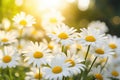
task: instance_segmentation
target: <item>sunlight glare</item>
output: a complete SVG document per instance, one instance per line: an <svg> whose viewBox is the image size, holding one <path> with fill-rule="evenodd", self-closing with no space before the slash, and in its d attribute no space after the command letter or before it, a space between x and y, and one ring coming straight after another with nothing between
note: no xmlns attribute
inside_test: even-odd
<svg viewBox="0 0 120 80"><path fill-rule="evenodd" d="M88 9L90 2L90 0L78 0L78 8L82 11L86 11Z"/></svg>

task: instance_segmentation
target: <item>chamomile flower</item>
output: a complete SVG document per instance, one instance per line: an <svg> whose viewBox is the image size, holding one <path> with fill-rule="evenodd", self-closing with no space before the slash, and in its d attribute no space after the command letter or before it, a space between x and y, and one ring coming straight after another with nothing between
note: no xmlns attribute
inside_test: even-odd
<svg viewBox="0 0 120 80"><path fill-rule="evenodd" d="M106 70L105 75L109 77L109 78L113 78L120 79L120 67L116 67L112 65L109 65L109 68L107 65L107 72Z"/></svg>
<svg viewBox="0 0 120 80"><path fill-rule="evenodd" d="M66 58L65 60L65 55L60 55L63 53L59 53L61 54L58 54L52 58L52 59L49 64L50 67L44 67L45 77L46 79L53 80L63 80L63 76L64 77L70 76L69 70L68 69L70 65L70 64L66 62L65 64L65 62Z"/></svg>
<svg viewBox="0 0 120 80"><path fill-rule="evenodd" d="M43 16L42 20L42 24L43 28L47 31L52 31L53 28L58 24L62 23L65 18L61 15L61 13L55 10L51 10L51 11Z"/></svg>
<svg viewBox="0 0 120 80"><path fill-rule="evenodd" d="M91 53L95 56L100 57L104 58L102 57L107 57L112 56L113 52L112 51L109 47L104 44L105 45L94 46L96 47L91 48L91 52L89 53Z"/></svg>
<svg viewBox="0 0 120 80"><path fill-rule="evenodd" d="M15 67L19 64L18 61L20 60L20 56L17 52L17 51L14 47L10 46L6 47L5 46L3 52L1 49L0 52L0 66L1 68L5 68L9 67L10 68Z"/></svg>
<svg viewBox="0 0 120 80"><path fill-rule="evenodd" d="M107 78L108 77L104 75L104 69L101 73L101 66L96 67L92 68L89 74L89 75L93 75L95 79L96 80L109 80L111 79Z"/></svg>
<svg viewBox="0 0 120 80"><path fill-rule="evenodd" d="M98 21L92 21L88 26L88 27L99 30L101 33L104 33L108 31L108 27L107 26L104 22Z"/></svg>
<svg viewBox="0 0 120 80"><path fill-rule="evenodd" d="M29 28L25 28L25 34L26 36L31 38L31 37L37 40L44 37L45 35L43 31L39 29L34 28L36 27L31 27Z"/></svg>
<svg viewBox="0 0 120 80"><path fill-rule="evenodd" d="M76 35L75 31L76 33L76 29L72 28L70 28L66 25L64 24L60 24L56 26L56 28L53 32L48 34L49 37L56 42L61 44L64 45L68 45L74 43Z"/></svg>
<svg viewBox="0 0 120 80"><path fill-rule="evenodd" d="M21 54L23 50L23 49L27 47L27 44L29 44L27 40L21 39L20 41L16 41L18 42L13 45L17 48L19 54L20 53Z"/></svg>
<svg viewBox="0 0 120 80"><path fill-rule="evenodd" d="M16 37L17 39L18 35L16 31L11 31L7 32L3 31L0 31L0 42L2 45L5 44L11 44L16 42L17 41Z"/></svg>
<svg viewBox="0 0 120 80"><path fill-rule="evenodd" d="M16 16L14 16L13 20L16 26L17 25L21 30L21 28L26 27L31 27L34 23L35 25L35 20L33 16L29 15L25 15L27 14L23 12L18 13Z"/></svg>
<svg viewBox="0 0 120 80"><path fill-rule="evenodd" d="M50 51L51 50L48 50L47 46L46 46L42 43L34 42L36 43L30 42L31 43L27 46L29 47L25 47L27 48L23 50L24 56L26 57L25 60L26 62L27 60L28 64L32 64L33 62L33 66L36 67L36 66L39 67L43 64L47 64L47 60L50 54L49 55Z"/></svg>
<svg viewBox="0 0 120 80"><path fill-rule="evenodd" d="M26 75L25 80L39 80L40 77L40 80L46 80L44 78L44 74L42 70L42 68L40 68L40 75L39 73L39 69L37 68L31 68L31 71L26 73Z"/></svg>
<svg viewBox="0 0 120 80"><path fill-rule="evenodd" d="M98 30L91 28L88 27L87 29L83 28L84 29L79 29L83 32L80 32L80 38L78 38L78 42L79 42L84 45L89 45L93 46L97 45L101 45L105 42L106 38L105 34L102 34L98 31L100 30Z"/></svg>
<svg viewBox="0 0 120 80"><path fill-rule="evenodd" d="M69 66L69 70L71 74L71 75L75 75L76 74L81 73L81 70L84 71L85 65L81 63L82 61L83 63L84 59L78 55L76 54L74 54L68 51L67 54L66 61L64 62L68 62L72 65Z"/></svg>
<svg viewBox="0 0 120 80"><path fill-rule="evenodd" d="M48 42L46 39L41 40L43 41L43 42L48 48L49 49L51 50L53 55L56 54L56 53L61 51L61 49L60 45L56 43L53 41Z"/></svg>
<svg viewBox="0 0 120 80"><path fill-rule="evenodd" d="M109 48L112 49L115 53L116 54L120 53L120 38L119 38L116 36L108 35L108 40L107 40Z"/></svg>

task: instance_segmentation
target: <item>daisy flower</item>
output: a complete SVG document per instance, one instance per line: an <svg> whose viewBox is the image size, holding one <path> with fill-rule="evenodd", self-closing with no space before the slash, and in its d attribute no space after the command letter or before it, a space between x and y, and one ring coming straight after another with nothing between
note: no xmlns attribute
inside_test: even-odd
<svg viewBox="0 0 120 80"><path fill-rule="evenodd" d="M41 40L43 41L43 42L48 48L49 49L51 50L53 55L54 55L55 52L55 54L61 51L61 49L60 45L56 43L53 41L48 42L46 39Z"/></svg>
<svg viewBox="0 0 120 80"><path fill-rule="evenodd" d="M104 33L108 31L108 27L107 26L104 22L98 21L91 21L93 22L89 23L88 27L99 30L101 33Z"/></svg>
<svg viewBox="0 0 120 80"><path fill-rule="evenodd" d="M25 15L27 14L23 12L18 13L16 16L14 16L13 20L15 24L16 25L20 28L27 27L31 27L34 23L35 25L35 20L33 16L29 15Z"/></svg>
<svg viewBox="0 0 120 80"><path fill-rule="evenodd" d="M31 27L29 28L25 28L24 30L25 34L27 37L31 37L35 39L39 39L44 37L45 35L43 31L39 29L36 29L35 27Z"/></svg>
<svg viewBox="0 0 120 80"><path fill-rule="evenodd" d="M15 67L19 64L18 61L20 60L20 56L21 55L17 54L17 50L13 47L11 46L7 46L9 47L4 47L4 48L3 52L1 49L0 52L0 66L1 68L5 68L9 67L10 68Z"/></svg>
<svg viewBox="0 0 120 80"><path fill-rule="evenodd" d="M51 31L56 25L62 23L65 18L63 17L59 11L53 10L48 13L44 15L43 14L42 20L42 24L43 28L47 31Z"/></svg>
<svg viewBox="0 0 120 80"><path fill-rule="evenodd" d="M17 49L19 51L17 52L21 54L23 50L23 49L27 47L27 44L29 44L27 40L23 39L21 39L21 40L16 42L14 45Z"/></svg>
<svg viewBox="0 0 120 80"><path fill-rule="evenodd" d="M39 67L43 64L47 64L47 60L50 54L49 55L50 51L51 50L48 50L47 46L46 46L42 43L34 42L36 43L30 42L30 44L28 45L29 46L24 49L26 50L23 50L24 56L26 57L25 60L26 62L27 60L28 64L32 64L33 63L34 68L35 66Z"/></svg>
<svg viewBox="0 0 120 80"><path fill-rule="evenodd" d="M120 38L119 38L116 36L108 35L108 40L107 40L109 48L112 49L115 53L116 54L120 53Z"/></svg>
<svg viewBox="0 0 120 80"><path fill-rule="evenodd" d="M108 77L104 75L104 69L101 73L101 66L96 67L92 68L89 74L89 75L93 75L95 79L96 80L109 80L111 79L107 78Z"/></svg>
<svg viewBox="0 0 120 80"><path fill-rule="evenodd" d="M18 35L16 31L11 31L7 32L3 31L0 31L0 42L2 45L5 44L11 44L16 42L17 41L16 37L17 39Z"/></svg>
<svg viewBox="0 0 120 80"><path fill-rule="evenodd" d="M48 34L49 37L53 40L58 43L61 43L63 45L68 45L74 43L75 39L76 35L77 36L75 32L76 32L76 29L72 28L70 28L66 25L64 24L60 24L56 26L56 28L53 32Z"/></svg>
<svg viewBox="0 0 120 80"><path fill-rule="evenodd" d="M90 54L91 52L94 56L99 57L103 57L101 58L106 57L112 56L113 52L112 51L109 47L104 44L105 45L94 46L96 47L91 47Z"/></svg>
<svg viewBox="0 0 120 80"><path fill-rule="evenodd" d="M63 77L67 77L70 76L69 70L68 69L70 65L69 63L65 63L66 58L65 60L65 55L60 55L63 53L59 53L61 54L58 54L52 58L51 62L49 63L49 67L44 67L44 69L43 69L45 73L45 78L51 80L63 80Z"/></svg>
<svg viewBox="0 0 120 80"><path fill-rule="evenodd" d="M88 27L87 29L84 28L79 30L83 31L79 34L80 36L80 38L78 38L78 42L79 42L84 45L92 45L90 46L100 45L104 43L106 39L105 34L102 34L98 31L100 30L93 29Z"/></svg>
<svg viewBox="0 0 120 80"><path fill-rule="evenodd" d="M42 68L40 68L40 74L39 74L39 69L36 68L31 68L30 72L28 72L26 74L25 80L39 80L40 77L40 80L46 80L44 79L44 74L42 70ZM40 75L40 76L39 75Z"/></svg>
<svg viewBox="0 0 120 80"><path fill-rule="evenodd" d="M109 65L109 68L107 65L107 72L106 70L105 75L109 77L110 78L120 79L120 67L116 67L112 65Z"/></svg>
<svg viewBox="0 0 120 80"><path fill-rule="evenodd" d="M72 75L76 74L81 73L81 69L82 70L84 71L85 65L80 62L83 62L85 60L78 55L74 54L69 51L67 53L66 61L64 62L68 62L72 65L69 66L69 71L71 74Z"/></svg>

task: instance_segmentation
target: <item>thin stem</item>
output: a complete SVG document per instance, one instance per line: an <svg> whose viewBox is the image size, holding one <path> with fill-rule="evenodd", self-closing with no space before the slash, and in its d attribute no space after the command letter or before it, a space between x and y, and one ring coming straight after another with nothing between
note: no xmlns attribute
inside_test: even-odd
<svg viewBox="0 0 120 80"><path fill-rule="evenodd" d="M84 65L86 62L86 61L90 48L90 44L87 49L86 55L85 56L85 60Z"/></svg>
<svg viewBox="0 0 120 80"><path fill-rule="evenodd" d="M107 59L105 63L101 69L101 73L102 71L106 65L108 61L108 56Z"/></svg>
<svg viewBox="0 0 120 80"><path fill-rule="evenodd" d="M10 68L8 67L9 72L9 76L10 80L13 80L12 76L12 72Z"/></svg>
<svg viewBox="0 0 120 80"><path fill-rule="evenodd" d="M39 80L40 80L40 67L39 69Z"/></svg>
<svg viewBox="0 0 120 80"><path fill-rule="evenodd" d="M86 60L90 49L90 45L88 45L87 51L85 56L85 60L84 64L86 64ZM80 75L80 80L81 80L81 78L84 73L83 70Z"/></svg>
<svg viewBox="0 0 120 80"><path fill-rule="evenodd" d="M93 65L97 59L97 58L96 56L90 67L88 71L89 73Z"/></svg>
<svg viewBox="0 0 120 80"><path fill-rule="evenodd" d="M87 76L94 64L97 59L97 58L96 56L92 63L86 74L83 79L84 80L88 80L86 79L87 77Z"/></svg>
<svg viewBox="0 0 120 80"><path fill-rule="evenodd" d="M67 57L67 51L66 46L62 46L62 52L64 52Z"/></svg>

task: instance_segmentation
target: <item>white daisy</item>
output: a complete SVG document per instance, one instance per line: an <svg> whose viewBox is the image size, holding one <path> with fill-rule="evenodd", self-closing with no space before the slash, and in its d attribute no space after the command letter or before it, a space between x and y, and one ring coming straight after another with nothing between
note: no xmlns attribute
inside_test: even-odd
<svg viewBox="0 0 120 80"><path fill-rule="evenodd" d="M120 52L120 38L119 38L116 36L108 35L108 40L107 40L109 48L113 50L115 53L115 54L119 54Z"/></svg>
<svg viewBox="0 0 120 80"><path fill-rule="evenodd" d="M55 56L54 55L54 59L53 57L50 63L49 62L49 67L44 67L45 74L45 78L51 80L63 80L63 77L67 77L70 76L69 70L68 69L70 65L69 63L65 63L66 57L65 59L65 55L61 55L61 53L59 54Z"/></svg>
<svg viewBox="0 0 120 80"><path fill-rule="evenodd" d="M87 29L83 28L84 29L79 29L83 32L80 32L80 38L78 38L78 42L79 42L84 45L89 45L93 46L98 45L102 45L105 41L106 39L105 34L102 34L98 31L100 30L93 29L88 27Z"/></svg>
<svg viewBox="0 0 120 80"><path fill-rule="evenodd" d="M48 48L49 49L51 50L53 55L55 54L53 53L57 54L56 53L61 51L61 49L60 45L56 43L53 41L48 42L46 39L43 39L43 42Z"/></svg>
<svg viewBox="0 0 120 80"><path fill-rule="evenodd" d="M42 20L42 24L43 28L47 31L52 31L53 28L58 24L62 23L64 19L64 18L61 14L61 13L55 10L53 10L47 13L48 14L43 15Z"/></svg>
<svg viewBox="0 0 120 80"><path fill-rule="evenodd" d="M26 75L25 80L39 80L40 77L40 80L46 80L44 78L44 74L42 70L42 68L40 68L40 75L39 73L39 69L37 68L31 68L30 72L26 72Z"/></svg>
<svg viewBox="0 0 120 80"><path fill-rule="evenodd" d="M5 44L11 44L16 42L17 41L16 37L17 39L18 35L16 31L11 31L7 32L3 31L0 31L0 42L2 45Z"/></svg>
<svg viewBox="0 0 120 80"><path fill-rule="evenodd" d="M68 51L67 54L66 61L64 62L68 62L72 65L69 66L69 70L72 75L75 75L82 72L80 71L83 70L84 72L85 65L81 63L82 61L83 63L84 59L78 55L72 53Z"/></svg>
<svg viewBox="0 0 120 80"><path fill-rule="evenodd" d="M109 77L109 78L113 78L120 79L120 67L116 67L112 65L108 65L110 66L107 66L107 72L106 70L105 75Z"/></svg>
<svg viewBox="0 0 120 80"><path fill-rule="evenodd" d="M33 16L29 15L27 15L23 12L18 13L16 16L14 16L13 20L15 24L16 25L20 28L27 27L31 27L34 23L35 25L35 18L34 20Z"/></svg>
<svg viewBox="0 0 120 80"><path fill-rule="evenodd" d="M20 54L22 53L23 49L27 47L27 44L29 44L27 40L23 39L21 39L21 40L16 42L14 45L17 49Z"/></svg>
<svg viewBox="0 0 120 80"><path fill-rule="evenodd" d="M93 22L89 23L88 27L99 30L101 33L104 33L108 31L108 27L107 26L104 22L98 21L91 21Z"/></svg>
<svg viewBox="0 0 120 80"><path fill-rule="evenodd" d="M91 48L90 53L94 55L95 56L105 58L103 57L107 57L112 56L113 52L105 43L104 45L102 45L96 46Z"/></svg>
<svg viewBox="0 0 120 80"><path fill-rule="evenodd" d="M111 79L107 78L108 77L104 75L104 69L101 73L101 66L96 67L92 68L89 74L89 75L93 75L95 79L96 80L109 80Z"/></svg>
<svg viewBox="0 0 120 80"><path fill-rule="evenodd" d="M17 51L14 47L10 46L7 47L4 47L4 48L3 52L1 49L0 52L0 66L1 68L5 68L9 67L9 68L13 67L17 67L15 66L19 64L18 61L20 60L20 56L17 52Z"/></svg>
<svg viewBox="0 0 120 80"><path fill-rule="evenodd" d="M40 39L44 37L45 35L43 31L39 29L34 28L36 27L31 27L29 28L25 28L24 31L26 36L32 38L39 40Z"/></svg>
<svg viewBox="0 0 120 80"><path fill-rule="evenodd" d="M24 56L26 57L25 60L26 62L27 60L28 64L32 64L33 63L34 68L35 66L39 67L43 64L47 64L47 61L49 54L50 56L49 52L50 54L50 50L47 49L47 45L46 47L43 43L34 42L36 43L30 42L30 43L27 48L23 50Z"/></svg>
<svg viewBox="0 0 120 80"><path fill-rule="evenodd" d="M57 25L55 31L53 31L53 32L48 34L49 37L53 40L58 43L61 43L63 45L68 45L74 43L76 35L75 31L76 33L76 29L72 28L69 28L67 25L63 24L59 24L61 25Z"/></svg>

